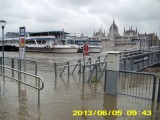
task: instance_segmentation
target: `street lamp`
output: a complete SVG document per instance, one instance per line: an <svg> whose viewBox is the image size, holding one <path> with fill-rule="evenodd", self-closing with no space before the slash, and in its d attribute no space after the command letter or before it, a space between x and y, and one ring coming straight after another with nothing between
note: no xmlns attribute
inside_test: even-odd
<svg viewBox="0 0 160 120"><path fill-rule="evenodd" d="M4 20L0 20L0 24L2 28L2 52L3 52L2 57L3 67L4 65L4 28L6 24L6 21Z"/></svg>

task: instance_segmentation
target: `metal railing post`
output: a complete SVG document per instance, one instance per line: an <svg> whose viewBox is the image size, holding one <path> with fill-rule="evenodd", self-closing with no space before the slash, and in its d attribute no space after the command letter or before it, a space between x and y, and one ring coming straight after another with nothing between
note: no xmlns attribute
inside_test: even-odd
<svg viewBox="0 0 160 120"><path fill-rule="evenodd" d="M56 69L57 65L56 67L56 62L54 62L54 67L55 73L55 77L57 77L57 67Z"/></svg>
<svg viewBox="0 0 160 120"><path fill-rule="evenodd" d="M153 102L155 98L156 86L156 77L154 75L153 86L152 96L152 100Z"/></svg>
<svg viewBox="0 0 160 120"><path fill-rule="evenodd" d="M37 75L37 62L35 62L35 75Z"/></svg>
<svg viewBox="0 0 160 120"><path fill-rule="evenodd" d="M98 75L97 70L97 64L95 64L96 70L96 82L97 80L97 73Z"/></svg>
<svg viewBox="0 0 160 120"><path fill-rule="evenodd" d="M79 69L78 73L81 74L81 69L82 65L81 67L82 63L81 65L81 60L77 60L79 61Z"/></svg>
<svg viewBox="0 0 160 120"><path fill-rule="evenodd" d="M82 66L83 79L83 84L85 81L85 66Z"/></svg>
<svg viewBox="0 0 160 120"><path fill-rule="evenodd" d="M40 106L40 90L38 89L38 106ZM38 88L41 88L40 87L40 79L38 79Z"/></svg>
<svg viewBox="0 0 160 120"><path fill-rule="evenodd" d="M14 70L14 60L13 58L11 62L12 62L11 65L12 63L12 67ZM12 77L14 77L14 72L12 69Z"/></svg>
<svg viewBox="0 0 160 120"><path fill-rule="evenodd" d="M18 79L21 80L21 72L20 74L21 68L21 59L19 59L18 63L19 61L18 66L18 71L19 69L18 74Z"/></svg>
<svg viewBox="0 0 160 120"><path fill-rule="evenodd" d="M67 62L68 73L68 77L70 73L70 69L69 62Z"/></svg>
<svg viewBox="0 0 160 120"><path fill-rule="evenodd" d="M91 58L88 58L89 64L91 64ZM91 65L90 67L90 73L91 71Z"/></svg>

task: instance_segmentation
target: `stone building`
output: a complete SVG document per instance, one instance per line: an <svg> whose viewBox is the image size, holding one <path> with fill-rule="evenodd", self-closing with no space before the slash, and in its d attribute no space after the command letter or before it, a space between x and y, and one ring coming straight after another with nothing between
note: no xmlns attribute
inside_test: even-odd
<svg viewBox="0 0 160 120"><path fill-rule="evenodd" d="M120 37L120 33L119 35L117 24L116 26L114 19L113 22L109 29L108 38L111 39L116 39Z"/></svg>
<svg viewBox="0 0 160 120"><path fill-rule="evenodd" d="M133 30L132 26L127 29L124 27L123 35L121 36L120 36L117 25L116 26L114 19L113 22L109 28L109 32L106 36L105 34L105 30L104 32L102 32L102 28L97 32L94 31L93 36L93 38L100 39L103 41L105 41L109 43L108 45L112 46L116 46L131 45L136 45L140 44L140 40L141 42L141 44L145 46L150 45L154 46L155 45L159 44L159 39L157 35L158 34L152 33L147 34L146 32L143 34L139 34L138 30L136 29L138 28L134 29ZM152 42L149 42L150 41Z"/></svg>
<svg viewBox="0 0 160 120"><path fill-rule="evenodd" d="M94 32L96 31L94 29L93 38L98 39L102 39L100 40L105 39L106 35L105 37L105 30L103 33L102 28L100 28L98 32Z"/></svg>

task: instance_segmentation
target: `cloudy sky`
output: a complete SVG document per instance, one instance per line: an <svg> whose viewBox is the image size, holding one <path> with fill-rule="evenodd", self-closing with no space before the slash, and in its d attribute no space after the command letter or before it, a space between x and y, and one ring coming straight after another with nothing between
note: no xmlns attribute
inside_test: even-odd
<svg viewBox="0 0 160 120"><path fill-rule="evenodd" d="M7 21L7 24L5 28L5 32L18 32L20 26L25 26L28 31L33 32L58 30L62 30L62 27L66 31L72 33L76 33L77 35L83 32L84 34L88 35L92 35L94 30L98 31L101 27L107 34L109 29L109 28L112 23L114 19L117 26L121 35L122 35L124 27L127 29L132 26L133 29L138 29L139 33L144 33L145 31L148 33L152 32L160 34L160 0L0 0L0 19L3 19Z"/></svg>

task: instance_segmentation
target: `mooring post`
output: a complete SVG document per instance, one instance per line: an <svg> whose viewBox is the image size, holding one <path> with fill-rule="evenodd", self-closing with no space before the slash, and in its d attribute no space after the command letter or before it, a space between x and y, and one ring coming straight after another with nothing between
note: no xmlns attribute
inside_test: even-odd
<svg viewBox="0 0 160 120"><path fill-rule="evenodd" d="M119 74L120 58L120 51L108 51L107 56L107 71L105 73L105 88L104 86L105 90L105 93L108 94L113 95L117 95L118 93L118 86Z"/></svg>

